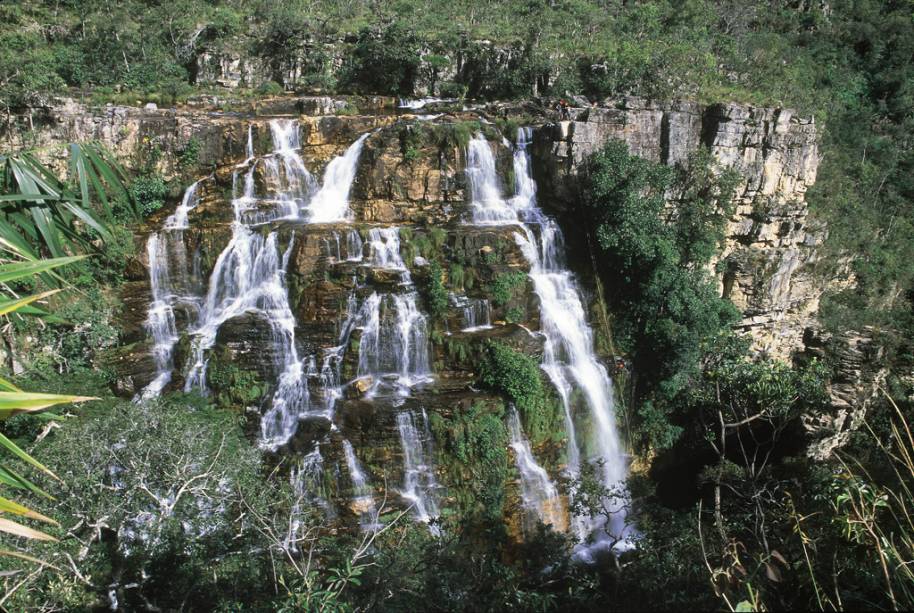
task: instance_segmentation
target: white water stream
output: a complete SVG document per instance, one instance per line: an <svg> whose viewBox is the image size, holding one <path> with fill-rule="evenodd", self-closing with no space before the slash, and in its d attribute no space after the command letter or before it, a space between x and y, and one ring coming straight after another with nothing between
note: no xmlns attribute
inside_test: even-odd
<svg viewBox="0 0 914 613"><path fill-rule="evenodd" d="M184 391L197 390L205 394L208 353L225 321L248 314L262 319L269 326L277 381L270 404L261 421L262 446L273 450L290 440L302 418L318 415L330 417L335 399L339 397L339 348L326 352L319 371L314 356L299 356L295 334L295 319L290 306L285 276L294 241L294 233L281 255L276 232L263 233L256 227L277 219L298 219L305 209L308 221L325 221L348 215L348 197L362 145L368 134L362 136L328 166L320 190L301 157L298 121L293 120L274 120L269 123L273 141L273 153L262 158L254 157L252 135L249 129L247 149L248 159L234 175L232 206L234 214L231 239L216 260L205 294L192 297L200 305L198 318L189 323L190 355L185 368ZM182 230L188 227L188 214L196 205L196 183L189 188L181 205L166 221L161 235L152 234L147 244L153 297L147 320L157 371L155 379L141 393L142 399L157 396L172 379L174 347L179 337L172 306L177 301L171 271L187 269L186 256L175 259L166 247L169 242L183 246ZM266 196L255 195L255 171L261 167ZM312 401L309 391L309 378L317 381L321 396Z"/></svg>
<svg viewBox="0 0 914 613"><path fill-rule="evenodd" d="M563 512L557 489L546 471L537 463L528 441L524 435L519 416L515 408L511 407L509 414L509 432L516 465L521 478L521 493L525 514L524 528L532 532L536 527L536 521L553 526L558 530L565 525Z"/></svg>
<svg viewBox="0 0 914 613"><path fill-rule="evenodd" d="M530 265L530 276L541 305L541 326L545 339L542 367L549 377L562 400L568 439L567 467L570 478L579 477L581 470L582 449L593 449L586 457L597 465L602 464L599 470L602 483L608 490L617 491L624 486L627 466L615 426L613 387L607 371L595 355L592 331L588 325L582 299L572 273L564 265L561 233L557 225L537 207L527 148L531 132L527 127L519 130L513 157L516 196L506 199L502 197L493 152L488 142L480 133L469 143L467 172L471 187L473 223L478 225L511 224L520 227L515 237ZM573 528L581 540L591 537L599 543L622 541L628 532L623 505L615 505L610 525L605 525L597 518L574 517ZM589 430L579 433L571 397L574 390L581 392L589 413Z"/></svg>
<svg viewBox="0 0 914 613"><path fill-rule="evenodd" d="M440 534L439 527L431 522L438 517L439 513L435 497L438 486L431 460L431 437L428 429L427 416L423 410L423 428L421 432L417 427L414 414L409 410L397 414L397 422L403 455L404 471L404 482L399 494L412 505L413 514L416 520L428 524L431 532L436 536Z"/></svg>

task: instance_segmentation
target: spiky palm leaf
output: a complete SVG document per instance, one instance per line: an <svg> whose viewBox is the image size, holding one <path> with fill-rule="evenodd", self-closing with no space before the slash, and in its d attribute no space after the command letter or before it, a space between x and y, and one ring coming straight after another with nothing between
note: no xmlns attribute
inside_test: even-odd
<svg viewBox="0 0 914 613"><path fill-rule="evenodd" d="M71 144L69 150L69 177L63 181L32 154L0 155L0 252L7 254L0 257L0 317L12 313L49 317L48 313L34 305L61 290L53 288L67 284L54 270L58 267L73 263L85 257L77 254L94 252L112 239L110 228L115 219L114 203L118 202L134 220L140 218L139 208L127 189L129 182L126 171L98 144ZM57 405L85 401L86 397L26 392L0 377L0 421L22 412L35 413ZM10 466L9 459L21 462L56 479L56 475L9 439L0 433L0 452L7 451L0 463L0 485L50 498L48 494ZM51 536L2 516L9 515L56 525L56 521L0 495L0 531L30 539L55 540ZM52 289L27 296L19 296L10 289L9 282L37 277ZM29 559L18 552L2 549L0 554Z"/></svg>
<svg viewBox="0 0 914 613"><path fill-rule="evenodd" d="M0 421L20 413L34 413L57 405L84 401L92 399L87 397L26 392L7 380L0 378ZM86 256L77 256L43 260L24 260L0 264L0 284L36 276L82 259ZM48 494L9 466L8 458L0 461L0 485L27 491L50 498ZM58 480L54 473L5 436L0 433L0 449L5 449L8 455ZM54 520L0 495L0 516L8 514L55 525ZM52 536L4 517L0 517L0 531L26 538L42 540L55 540ZM60 290L52 290L25 297L14 296L8 299L0 299L0 316L20 310L32 303L43 299ZM15 552L0 551L0 555L15 555Z"/></svg>
<svg viewBox="0 0 914 613"><path fill-rule="evenodd" d="M62 181L32 154L0 155L0 238L6 244L11 245L28 260L35 260L48 255L55 258L98 250L97 238L104 244L112 239L108 226L114 219L114 202L120 202L134 219L140 219L139 208L127 189L128 179L126 172L99 144L70 144L68 181Z"/></svg>

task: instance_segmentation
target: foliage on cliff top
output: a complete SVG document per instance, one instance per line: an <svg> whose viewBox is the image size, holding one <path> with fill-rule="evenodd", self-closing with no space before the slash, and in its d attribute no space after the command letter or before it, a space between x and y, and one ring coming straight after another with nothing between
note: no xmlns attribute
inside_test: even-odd
<svg viewBox="0 0 914 613"><path fill-rule="evenodd" d="M228 0L217 4L204 0L151 5L141 0L21 3L0 1L0 38L0 99L5 107L41 101L47 93L65 86L105 86L175 92L196 83L214 57L222 54L258 58L266 65L266 78L287 86L334 87L408 96L421 72L433 83L448 70L458 73L452 85L466 87L471 97L520 97L536 93L605 95L633 93L657 97L689 95L712 99L740 99L828 108L833 92L850 101L867 87L848 60L854 53L877 56L902 50L910 41L901 28L910 26L901 3L838 2L825 5L707 0L624 3L595 0L534 1L504 0L489 2L426 0L386 3L357 0L341 5L330 0L282 2ZM846 51L843 44L870 31L881 31L880 43ZM904 83L902 73L892 83Z"/></svg>

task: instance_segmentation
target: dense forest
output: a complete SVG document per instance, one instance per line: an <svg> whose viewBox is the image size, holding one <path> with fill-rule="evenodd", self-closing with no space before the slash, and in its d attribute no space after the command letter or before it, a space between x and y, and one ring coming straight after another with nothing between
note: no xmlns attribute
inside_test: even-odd
<svg viewBox="0 0 914 613"><path fill-rule="evenodd" d="M523 610L905 610L914 607L914 436L914 2L542 0L467 1L0 0L0 356L0 570L0 608L7 610ZM763 250L775 251L802 224L805 237L785 252L813 251L804 270L821 294L799 346L769 352L750 332L751 309L731 300L733 271L751 268L732 226L760 227L782 218ZM727 162L717 139L728 130L766 130L762 144L744 136L735 148L785 149L759 166L796 166L800 130L815 131L812 186L774 195L751 192L748 166ZM63 106L103 124L124 106L157 118L193 117L180 143L124 125L106 142L47 141ZM555 152L619 116L626 126L582 159ZM643 129L628 117L658 110L659 156L647 155L623 135ZM695 143L678 142L670 119L679 108L698 109ZM753 291L778 294L797 262L761 277ZM839 422L838 436L815 451L810 424ZM711 121L731 104L746 116ZM136 140L129 156L112 148Z"/></svg>

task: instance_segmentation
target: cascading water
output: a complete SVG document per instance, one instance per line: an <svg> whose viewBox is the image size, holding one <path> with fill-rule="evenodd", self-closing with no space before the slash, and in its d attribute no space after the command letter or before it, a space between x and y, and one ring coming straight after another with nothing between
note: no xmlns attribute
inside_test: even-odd
<svg viewBox="0 0 914 613"><path fill-rule="evenodd" d="M489 299L471 298L467 298L463 307L463 311L464 327L460 330L463 332L474 332L491 329L491 308Z"/></svg>
<svg viewBox="0 0 914 613"><path fill-rule="evenodd" d="M418 296L414 291L407 294L371 294L362 305L356 324L362 331L359 348L358 376L372 379L372 385L367 397L372 396L387 383L392 382L397 395L406 396L411 387L430 380L431 376L429 361L427 320L417 305Z"/></svg>
<svg viewBox="0 0 914 613"><path fill-rule="evenodd" d="M164 230L183 230L189 228L189 221L188 214L192 210L199 204L198 190L199 180L189 186L182 197L182 201L175 210L174 214L167 218L163 227Z"/></svg>
<svg viewBox="0 0 914 613"><path fill-rule="evenodd" d="M329 163L325 171L323 183L320 189L314 196L307 206L307 221L314 223L323 223L339 221L344 221L350 217L349 202L349 193L354 180L358 161L364 142L371 133L366 133L357 139L346 151L342 156L338 156Z"/></svg>
<svg viewBox="0 0 914 613"><path fill-rule="evenodd" d="M284 276L294 241L294 235L280 257L277 232L266 234L254 230L254 226L282 218L296 218L309 197L317 198L316 183L299 155L300 140L298 123L293 120L276 120L269 122L275 151L263 158L254 158L252 134L249 126L247 150L248 158L233 176L233 218L231 239L216 261L205 296L200 288L190 292L182 232L188 227L188 214L197 204L197 184L191 185L176 212L167 219L161 233L151 235L147 247L153 296L147 321L157 370L155 379L139 394L140 399L157 396L171 380L173 368L173 348L179 337L173 307L180 300L200 311L188 324L191 338L190 354L185 370L185 391L197 390L205 394L208 355L224 322L249 312L261 318L270 326L277 381L271 402L261 421L262 446L273 450L286 443L295 432L301 418L318 415L330 417L335 399L340 396L339 367L341 348L326 350L321 369L317 369L315 356L301 357L296 346L295 321L290 305ZM329 164L321 192L325 192L324 201L348 211L347 198L365 134L349 147L346 153ZM263 169L263 182L270 196L256 196L254 175L259 164ZM315 403L310 397L308 379L317 380L319 397ZM175 280L173 270L183 278ZM244 187L238 189L240 175Z"/></svg>
<svg viewBox="0 0 914 613"><path fill-rule="evenodd" d="M516 224L522 231L514 235L530 265L530 276L541 305L541 325L545 340L542 367L554 385L563 403L568 440L568 471L573 478L580 474L581 446L575 426L571 396L574 389L581 391L591 417L592 429L592 445L594 453L588 458L593 461L602 460L601 481L610 491L618 491L624 484L627 468L615 427L613 389L608 373L593 351L593 341L580 294L572 274L562 263L561 234L555 222L545 216L537 206L527 147L530 135L529 127L519 131L513 158L517 194L509 202L502 199L491 147L480 133L469 144L467 172L471 188L473 224ZM599 542L618 543L628 535L624 510L620 504L613 514L609 526L588 518L575 518L574 530L581 539L592 535ZM538 228L538 239L532 227Z"/></svg>
<svg viewBox="0 0 914 613"><path fill-rule="evenodd" d="M291 510L288 534L285 545L288 551L297 552L299 549L297 543L302 536L303 521L306 511L315 507L321 509L325 516L329 518L333 517L333 509L322 493L322 486L324 463L319 444L314 450L302 457L297 466L293 467L290 473L290 484L292 488L294 498Z"/></svg>
<svg viewBox="0 0 914 613"><path fill-rule="evenodd" d="M360 463L355 454L353 447L349 441L344 439L342 443L352 486L353 494L351 505L353 511L359 515L362 527L367 530L372 530L377 528L378 513L375 506L372 489L369 484Z"/></svg>
<svg viewBox="0 0 914 613"><path fill-rule="evenodd" d="M472 222L477 225L495 225L509 223L517 223L518 219L515 212L502 197L502 187L498 177L495 160L489 143L480 132L469 143L467 147L467 158L466 175L469 183L472 196L471 206L472 212Z"/></svg>
<svg viewBox="0 0 914 613"><path fill-rule="evenodd" d="M434 492L438 487L431 461L431 438L428 433L427 418L423 410L424 429L422 433L417 429L413 412L405 411L397 414L397 422L403 455L404 469L404 478L403 487L399 494L412 505L414 517L419 521L428 524L431 532L437 536L440 532L438 527L431 522L439 515Z"/></svg>
<svg viewBox="0 0 914 613"><path fill-rule="evenodd" d="M283 218L317 223L343 221L350 217L348 198L366 133L328 165L320 188L301 159L298 125L293 121L270 122L274 151L263 157L254 156L252 133L249 128L246 160L236 170L232 203L234 215L231 239L216 261L205 292L197 285L186 255L182 233L189 227L189 215L197 205L197 183L191 186L177 210L147 242L153 298L147 320L156 366L156 378L139 395L145 399L159 394L170 381L174 369L173 350L179 334L174 308L180 302L187 302L191 352L185 369L185 389L206 392L207 359L222 324L242 315L258 317L269 326L277 382L261 424L261 445L274 450L290 441L303 417L316 416L331 418L335 401L343 396L340 367L353 330L360 329L357 378L372 380L366 398L392 391L397 405L412 387L431 379L428 325L400 252L398 228L373 228L368 235L368 251L354 228L335 234L329 252L336 262L347 260L378 268L401 271L403 288L391 293L372 293L359 302L357 287L349 297L346 319L340 323L338 345L307 356L299 355L285 276L295 237L281 250L279 232L255 227ZM589 460L603 458L603 483L614 488L625 479L625 466L614 428L612 388L607 371L597 360L579 291L562 261L561 232L537 207L526 147L529 132L520 131L514 154L515 196L503 198L491 145L479 134L469 143L467 168L474 225L518 225L517 239L530 265L530 275L541 304L541 320L545 343L542 366L562 398L568 437L567 467L572 476L580 475L582 448L590 444ZM415 415L403 411L396 417L405 460L402 495L413 504L417 519L428 522L437 515L429 436L418 429ZM545 522L558 526L561 513L550 477L536 462L515 415L512 419L512 442L522 479L525 505ZM372 492L350 442L342 441L353 486L353 507L368 527L378 520ZM488 300L464 298L464 332L492 326ZM585 441L575 429L574 390L580 391L592 418L593 440ZM321 460L316 448L292 475L303 500ZM601 526L578 517L574 527L582 538ZM619 511L606 531L624 537L624 515ZM255 194L255 170L262 186L264 194Z"/></svg>
<svg viewBox="0 0 914 613"><path fill-rule="evenodd" d="M532 532L536 527L537 521L560 529L565 526L564 515L557 490L546 471L536 461L528 441L524 435L517 410L512 407L509 416L509 431L511 438L511 444L515 457L515 463L521 478L521 493L525 515L525 528Z"/></svg>
<svg viewBox="0 0 914 613"><path fill-rule="evenodd" d="M410 274L400 254L399 228L394 227L386 228L373 228L369 230L369 266L391 270L395 270L401 272L402 284L407 285L412 283Z"/></svg>
<svg viewBox="0 0 914 613"><path fill-rule="evenodd" d="M147 256L150 273L151 300L145 324L147 332L153 343L152 352L156 369L156 376L137 396L137 401L157 397L172 378L174 348L179 339L174 309L178 303L183 303L195 310L197 306L195 281L196 277L188 267L184 231L189 228L188 213L199 204L198 181L189 186L174 214L168 217L161 232L150 234L147 243Z"/></svg>
<svg viewBox="0 0 914 613"><path fill-rule="evenodd" d="M299 123L295 120L274 120L269 123L274 147L273 157L264 158L264 182L275 194L273 203L275 211L272 218L259 219L260 222L269 221L273 218L297 218L306 201L314 195L317 189L317 182L307 169L299 153L300 145Z"/></svg>
<svg viewBox="0 0 914 613"><path fill-rule="evenodd" d="M156 368L156 377L138 394L138 400L157 396L171 380L173 367L173 349L179 339L173 307L171 303L170 278L167 268L168 260L162 253L161 238L157 233L152 233L147 242L147 252L150 270L152 300L149 307L145 327L153 342L152 352Z"/></svg>
<svg viewBox="0 0 914 613"><path fill-rule="evenodd" d="M358 232L354 230L349 230L347 234L346 245L347 261L359 262L363 260L363 251L364 247L363 242Z"/></svg>

